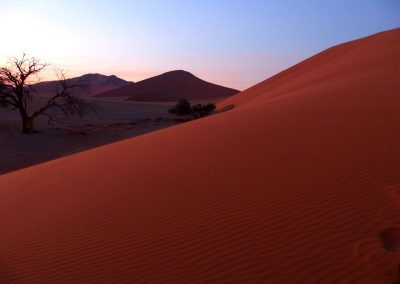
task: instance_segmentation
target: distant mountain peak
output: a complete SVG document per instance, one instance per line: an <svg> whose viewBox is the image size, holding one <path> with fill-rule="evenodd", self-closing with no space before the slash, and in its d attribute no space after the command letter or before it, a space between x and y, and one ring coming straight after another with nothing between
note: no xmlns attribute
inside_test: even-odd
<svg viewBox="0 0 400 284"><path fill-rule="evenodd" d="M79 78L83 78L87 77L89 78L91 77L96 78L100 77L102 78L107 77L109 76L97 73L86 73L88 74L84 74L80 76L77 77Z"/></svg>
<svg viewBox="0 0 400 284"><path fill-rule="evenodd" d="M221 86L202 80L186 70L173 70L138 82L136 83L103 93L98 95L100 97L129 97L129 100L146 101L173 101L179 98L183 97L194 100L209 99L216 99L224 97L228 97L238 93L240 91Z"/></svg>
<svg viewBox="0 0 400 284"><path fill-rule="evenodd" d="M105 75L97 73L88 73L80 76L68 79L66 80L73 84L78 82L87 85L88 89L81 95L88 95L92 96L97 94L132 84L132 82L126 81L114 75ZM55 92L57 87L58 81L49 81L45 82L42 82L34 85L35 89L40 93L45 95L49 95Z"/></svg>
<svg viewBox="0 0 400 284"><path fill-rule="evenodd" d="M172 71L166 72L158 76L173 76L188 77L197 78L196 76L189 72L184 70L174 70Z"/></svg>

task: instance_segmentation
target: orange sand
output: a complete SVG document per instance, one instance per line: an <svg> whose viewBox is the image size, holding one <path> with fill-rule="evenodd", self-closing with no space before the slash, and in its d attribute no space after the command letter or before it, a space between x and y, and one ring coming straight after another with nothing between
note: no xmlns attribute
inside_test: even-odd
<svg viewBox="0 0 400 284"><path fill-rule="evenodd" d="M396 29L332 48L226 101L220 105L235 104L236 108L228 112L46 163L0 177L0 283L305 283L392 283L396 280L400 255L384 250L379 234L385 229L400 226L400 30Z"/></svg>

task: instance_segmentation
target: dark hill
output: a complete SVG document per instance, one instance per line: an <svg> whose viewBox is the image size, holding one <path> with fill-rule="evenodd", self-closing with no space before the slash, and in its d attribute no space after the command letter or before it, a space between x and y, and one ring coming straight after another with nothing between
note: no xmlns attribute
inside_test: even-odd
<svg viewBox="0 0 400 284"><path fill-rule="evenodd" d="M108 91L132 84L132 83L119 78L114 75L108 76L100 74L86 74L81 76L72 78L67 80L69 84L81 84L85 86L85 88L80 88L75 91L81 95L87 95L91 96ZM57 89L58 81L54 80L55 81L47 81L38 83L33 85L33 86L38 93L44 95L51 95L55 93Z"/></svg>
<svg viewBox="0 0 400 284"><path fill-rule="evenodd" d="M238 93L240 91L210 83L203 80L186 71L179 70L169 72L126 86L97 95L99 97L128 97L128 100L141 101L172 101L183 97L194 100L211 99L228 97Z"/></svg>

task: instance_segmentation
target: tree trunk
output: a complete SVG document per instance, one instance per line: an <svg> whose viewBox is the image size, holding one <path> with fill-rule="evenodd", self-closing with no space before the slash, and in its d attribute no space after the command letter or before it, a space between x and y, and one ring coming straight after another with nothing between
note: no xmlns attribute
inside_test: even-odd
<svg viewBox="0 0 400 284"><path fill-rule="evenodd" d="M21 118L22 126L22 133L24 134L28 134L35 133L36 131L34 128L34 126L33 121L35 117L33 116L29 116L26 110L26 109L21 102L22 100L23 99L19 99L19 107L18 107Z"/></svg>
<svg viewBox="0 0 400 284"><path fill-rule="evenodd" d="M25 135L26 134L36 133L36 131L34 127L33 119L25 115L22 115L22 131Z"/></svg>

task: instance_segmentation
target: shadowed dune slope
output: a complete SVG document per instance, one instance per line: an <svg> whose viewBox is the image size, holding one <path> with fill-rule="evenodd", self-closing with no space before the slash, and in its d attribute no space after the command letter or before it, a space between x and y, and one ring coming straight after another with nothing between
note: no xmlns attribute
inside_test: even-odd
<svg viewBox="0 0 400 284"><path fill-rule="evenodd" d="M400 226L400 29L379 34L332 48L230 99L227 104L235 103L238 107L231 111L92 150L1 176L0 181L0 283L291 283L393 283L396 279L400 256L385 249L381 241L381 231Z"/></svg>
<svg viewBox="0 0 400 284"><path fill-rule="evenodd" d="M236 94L240 91L207 82L198 78L190 73L182 70L178 70L165 73L127 86L97 95L99 97L128 97L128 100L137 101L176 101L177 98L184 98L196 100L211 99L228 97Z"/></svg>

